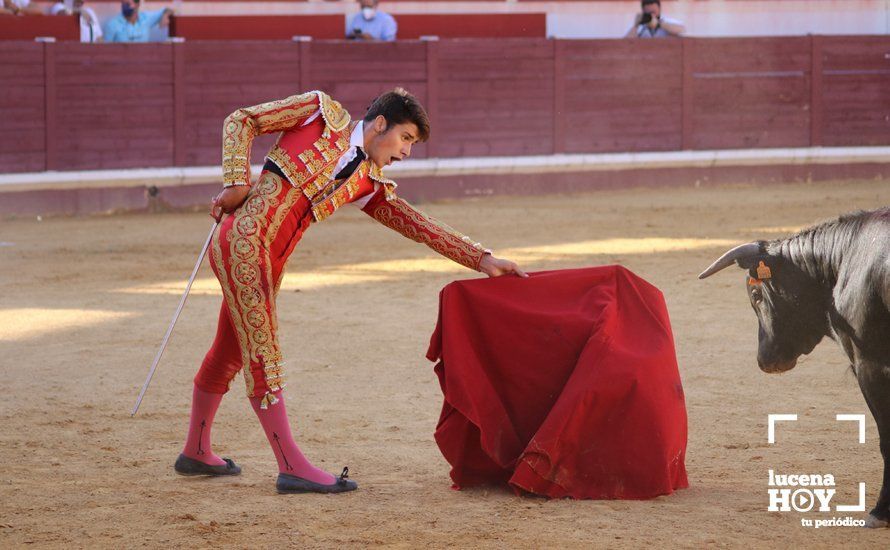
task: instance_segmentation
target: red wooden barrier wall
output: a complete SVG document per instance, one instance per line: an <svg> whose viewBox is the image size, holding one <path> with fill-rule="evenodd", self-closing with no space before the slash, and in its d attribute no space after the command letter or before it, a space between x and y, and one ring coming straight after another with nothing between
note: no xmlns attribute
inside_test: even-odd
<svg viewBox="0 0 890 550"><path fill-rule="evenodd" d="M546 38L546 13L465 13L461 14L397 14L398 39L417 39L423 36L435 35L444 38L512 38L520 37L535 38Z"/></svg>
<svg viewBox="0 0 890 550"><path fill-rule="evenodd" d="M890 36L825 37L804 37L638 41L607 40L477 39L362 44L343 41L288 42L234 41L135 45L107 45L0 42L0 78L5 84L0 98L0 172L165 166L212 165L219 163L222 119L234 109L312 89L325 89L358 117L375 95L399 84L414 92L427 105L433 125L432 141L416 148L414 158L693 149L862 145L890 145ZM253 157L259 163L274 137L259 138Z"/></svg>
<svg viewBox="0 0 890 550"><path fill-rule="evenodd" d="M890 38L885 36L867 37L834 37L815 37L817 52L821 53L820 95L824 111L819 115L823 126L817 129L821 145L830 146L861 145L888 145L888 129L890 125Z"/></svg>
<svg viewBox="0 0 890 550"><path fill-rule="evenodd" d="M38 15L20 16L0 15L0 40L32 40L38 37L52 37L60 41L80 41L80 29L78 18L74 16L48 16Z"/></svg>
<svg viewBox="0 0 890 550"><path fill-rule="evenodd" d="M757 48L749 48L749 42L736 39L714 39L706 41L691 41L688 54L694 84L691 97L692 107L691 149L718 148L800 147L809 145L810 97L811 39L807 37L757 38Z"/></svg>
<svg viewBox="0 0 890 550"><path fill-rule="evenodd" d="M119 44L103 46L76 43L63 46L47 45L55 51L55 147L48 151L47 168L59 170L108 169L137 166L150 167L169 166L173 157L174 139L171 130L174 124L172 50L167 44Z"/></svg>
<svg viewBox="0 0 890 550"><path fill-rule="evenodd" d="M560 86L555 103L558 109L558 151L566 153L677 150L682 148L683 42L678 40L647 41L584 40L580 41L560 41L556 43L558 63L556 78Z"/></svg>
<svg viewBox="0 0 890 550"><path fill-rule="evenodd" d="M346 20L342 14L331 15L268 15L246 16L176 16L171 19L170 35L193 40L289 40L296 35L310 36L315 39L344 39ZM525 37L542 38L546 36L546 13L488 13L484 14L397 14L398 38L402 40L434 35L445 38L486 37L490 38Z"/></svg>
<svg viewBox="0 0 890 550"><path fill-rule="evenodd" d="M316 39L343 39L345 30L343 15L337 15L285 15L227 16L175 16L171 18L169 35L194 40L290 40L294 35L310 36Z"/></svg>
<svg viewBox="0 0 890 550"><path fill-rule="evenodd" d="M41 171L46 169L47 106L46 83L53 76L45 74L46 65L44 58L46 51L44 44L32 42L0 42L0 82L4 82L0 96L0 172L22 172Z"/></svg>
<svg viewBox="0 0 890 550"><path fill-rule="evenodd" d="M464 156L550 154L553 150L553 42L542 39L463 40L438 43L438 108L440 115L433 125L433 131L439 133L436 144L438 156L449 157Z"/></svg>

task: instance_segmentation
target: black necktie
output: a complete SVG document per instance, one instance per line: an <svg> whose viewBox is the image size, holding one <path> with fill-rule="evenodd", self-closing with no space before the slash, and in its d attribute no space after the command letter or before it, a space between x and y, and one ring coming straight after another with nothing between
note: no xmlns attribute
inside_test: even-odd
<svg viewBox="0 0 890 550"><path fill-rule="evenodd" d="M336 174L335 179L339 180L348 178L352 175L362 161L365 160L366 156L361 147L356 147L356 154L354 158L346 164L346 166Z"/></svg>

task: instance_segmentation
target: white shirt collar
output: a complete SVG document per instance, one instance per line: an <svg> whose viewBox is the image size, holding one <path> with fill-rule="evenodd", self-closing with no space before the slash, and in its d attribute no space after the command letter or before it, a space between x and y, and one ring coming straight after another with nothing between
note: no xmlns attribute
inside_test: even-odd
<svg viewBox="0 0 890 550"><path fill-rule="evenodd" d="M364 148L363 125L363 120L360 120L356 125L351 134L350 139L350 147L359 147Z"/></svg>

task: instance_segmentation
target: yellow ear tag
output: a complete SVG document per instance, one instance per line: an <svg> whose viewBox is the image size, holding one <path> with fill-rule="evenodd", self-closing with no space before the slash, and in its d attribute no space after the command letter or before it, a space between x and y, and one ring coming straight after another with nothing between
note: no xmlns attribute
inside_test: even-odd
<svg viewBox="0 0 890 550"><path fill-rule="evenodd" d="M766 279L771 279L771 271L769 267L765 265L764 261L760 261L757 270L757 278L761 280Z"/></svg>

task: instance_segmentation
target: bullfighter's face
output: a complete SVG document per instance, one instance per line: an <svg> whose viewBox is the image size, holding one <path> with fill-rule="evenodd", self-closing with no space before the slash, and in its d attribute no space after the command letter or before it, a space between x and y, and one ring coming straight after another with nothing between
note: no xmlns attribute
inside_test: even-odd
<svg viewBox="0 0 890 550"><path fill-rule="evenodd" d="M381 114L370 124L365 137L365 150L368 156L374 164L381 168L394 162L404 160L410 156L412 147L418 140L419 132L417 126L411 122L396 124L389 124Z"/></svg>

